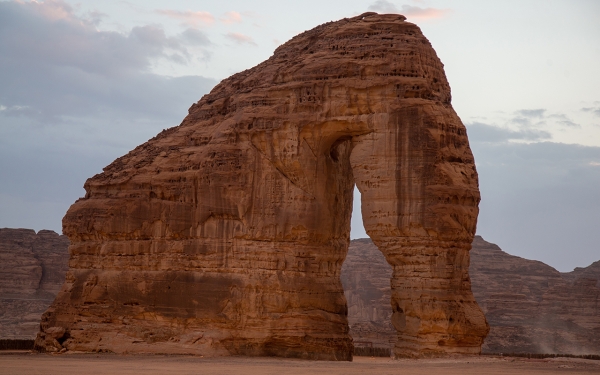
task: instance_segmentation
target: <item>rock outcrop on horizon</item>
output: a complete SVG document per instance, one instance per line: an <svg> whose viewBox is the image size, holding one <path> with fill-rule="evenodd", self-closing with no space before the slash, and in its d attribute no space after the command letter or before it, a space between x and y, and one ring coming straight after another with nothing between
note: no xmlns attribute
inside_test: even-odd
<svg viewBox="0 0 600 375"><path fill-rule="evenodd" d="M42 230L37 233L30 229L18 229L0 228L0 339L33 339L39 330L40 319L57 294L65 280L65 274L68 268L68 251L69 241L67 237L48 230Z"/></svg>
<svg viewBox="0 0 600 375"><path fill-rule="evenodd" d="M562 273L539 261L525 259L505 253L497 245L486 242L480 237L476 235L471 252L471 264L470 269L473 293L485 313L491 328L490 333L484 343L483 350L489 352L590 354L600 354L600 261L585 268L577 268L571 273Z"/></svg>
<svg viewBox="0 0 600 375"><path fill-rule="evenodd" d="M494 353L514 353L600 354L600 260L585 268L577 268L571 273L561 273L544 263L507 254L496 245L485 241L479 236L475 236L471 253L470 274L473 292L479 304L483 309L491 329L483 345L483 352ZM396 340L396 333L387 323L392 313L390 302L390 286L384 279L392 272L383 255L369 239L351 240L347 260L342 267L342 280L348 302L350 331L354 341L367 341L378 347L391 347Z"/></svg>
<svg viewBox="0 0 600 375"><path fill-rule="evenodd" d="M392 273L392 267L388 264L383 255L369 238L351 240L346 259L343 264L341 272L341 278L348 307L348 317L350 332L354 342L360 345L369 344L374 347L385 348L393 348L397 339L396 331L391 323L392 314L390 280Z"/></svg>
<svg viewBox="0 0 600 375"><path fill-rule="evenodd" d="M340 272L348 247L354 183L362 193L362 218L367 232L393 265L391 322L399 334L394 351L399 357L451 353L478 353L489 328L473 296L468 275L469 251L475 230L480 198L477 174L465 128L451 106L451 92L441 62L420 29L400 15L367 14L324 24L301 34L276 49L272 57L253 68L225 79L193 106L181 125L167 130L115 161L85 183L86 196L71 206L63 221L63 232L71 239L69 269L64 287L42 320L36 347L41 350L66 350L203 354L208 355L260 355L340 360L351 360L353 348Z"/></svg>

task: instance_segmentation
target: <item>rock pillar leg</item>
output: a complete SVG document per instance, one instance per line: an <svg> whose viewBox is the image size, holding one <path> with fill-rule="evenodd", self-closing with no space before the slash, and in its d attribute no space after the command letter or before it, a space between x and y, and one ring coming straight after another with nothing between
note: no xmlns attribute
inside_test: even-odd
<svg viewBox="0 0 600 375"><path fill-rule="evenodd" d="M394 269L391 282L393 315L392 322L398 333L398 342L395 348L395 356L418 356L457 353L478 354L489 327L471 292L468 273L470 245L475 231L479 198L478 183L473 159L466 136L466 130L452 109L441 106L414 106L394 109L389 115L374 122L374 132L364 136L355 137L351 163L357 186L362 194L362 213L366 231Z"/></svg>
<svg viewBox="0 0 600 375"><path fill-rule="evenodd" d="M385 249L386 257L393 266L393 276L391 281L392 293L392 323L398 332L398 339L395 349L395 356L422 356L430 354L451 353L479 354L481 345L488 331L487 323L471 292L468 270L469 260L468 250L470 246L466 244L417 241L392 241L380 247Z"/></svg>

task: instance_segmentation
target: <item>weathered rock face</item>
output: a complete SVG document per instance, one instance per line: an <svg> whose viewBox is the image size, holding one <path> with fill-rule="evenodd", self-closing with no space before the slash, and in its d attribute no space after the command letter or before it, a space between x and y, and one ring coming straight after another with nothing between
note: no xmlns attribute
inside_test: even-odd
<svg viewBox="0 0 600 375"><path fill-rule="evenodd" d="M63 229L72 242L67 282L43 320L37 346L45 350L109 350L117 352L158 352L284 356L330 359L351 359L352 341L348 333L346 302L339 276L347 250L354 183L362 193L362 214L366 230L392 266L392 322L398 333L395 354L405 356L452 352L478 353L489 327L471 292L468 274L469 252L476 224L479 198L477 175L465 128L451 106L450 89L440 61L419 28L401 16L369 14L322 25L300 35L278 48L269 60L224 80L192 107L181 125L167 130L114 162L85 183L86 195L72 206L63 220Z"/></svg>
<svg viewBox="0 0 600 375"><path fill-rule="evenodd" d="M398 338L396 331L391 322L392 315L390 279L392 275L392 267L388 264L383 255L370 239L351 240L347 256L341 270L341 279L348 307L348 321L351 335L356 346L370 343L373 347L386 348L393 348Z"/></svg>
<svg viewBox="0 0 600 375"><path fill-rule="evenodd" d="M37 233L29 229L17 229L1 228L0 233L0 339L33 339L39 330L40 317L52 302L65 280L65 275L67 267L69 239L65 236L60 236L52 231L42 230Z"/></svg>
<svg viewBox="0 0 600 375"><path fill-rule="evenodd" d="M585 268L577 268L572 272L562 274L544 263L525 259L507 254L496 245L485 241L479 236L475 236L471 253L470 274L473 292L479 304L483 308L491 328L483 346L483 352L525 353L600 354L600 260ZM348 302L350 333L355 341L368 341L379 347L390 347L396 340L396 331L385 324L393 311L389 305L390 285L385 283L385 276L391 274L392 270L374 244L368 239L351 241L347 258L342 269L341 277Z"/></svg>
<svg viewBox="0 0 600 375"><path fill-rule="evenodd" d="M480 237L476 235L471 253L471 273L473 293L486 315L491 327L490 333L485 341L483 349L490 352L558 353L577 354L600 354L600 261L586 268L578 268L570 273L562 274L553 268L541 262L529 260L507 254L496 245L486 242Z"/></svg>

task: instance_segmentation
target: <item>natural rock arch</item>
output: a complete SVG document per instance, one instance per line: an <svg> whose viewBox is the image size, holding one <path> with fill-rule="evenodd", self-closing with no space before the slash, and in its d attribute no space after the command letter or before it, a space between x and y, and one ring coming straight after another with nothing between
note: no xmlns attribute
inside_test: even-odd
<svg viewBox="0 0 600 375"><path fill-rule="evenodd" d="M348 334L347 309L339 274L348 246L354 182L362 193L362 215L367 232L393 267L392 290L393 323L399 334L395 355L412 356L440 353L478 353L489 327L471 292L468 271L470 245L475 231L479 197L477 175L465 128L451 106L450 90L440 61L420 29L402 16L367 14L326 24L299 35L277 49L271 59L222 81L190 109L181 125L167 130L117 160L85 183L86 197L75 202L63 220L63 231L71 238L70 267L65 285L43 318L36 344L40 350L66 349L93 351L263 355L346 360L352 358L352 341Z"/></svg>

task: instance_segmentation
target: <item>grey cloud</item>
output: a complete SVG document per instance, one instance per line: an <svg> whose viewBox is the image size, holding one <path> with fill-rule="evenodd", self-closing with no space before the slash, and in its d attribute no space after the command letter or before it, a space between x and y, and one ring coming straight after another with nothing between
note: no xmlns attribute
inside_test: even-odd
<svg viewBox="0 0 600 375"><path fill-rule="evenodd" d="M29 116L45 123L59 121L65 116L85 116L121 112L129 113L142 111L150 115L166 116L172 113L173 103L181 99L180 91L188 93L188 89L181 86L196 86L199 80L204 82L198 88L198 97L215 82L201 77L185 79L171 79L148 72L149 65L158 58L166 58L183 63L189 61L191 56L186 45L207 46L210 42L200 31L188 29L176 37L170 37L158 26L134 27L129 34L99 31L87 20L76 17L66 3L58 2L36 3L0 2L0 82L0 106L7 107L0 114L7 116L12 115ZM51 17L46 14L61 11L62 18ZM192 104L188 98L186 105Z"/></svg>
<svg viewBox="0 0 600 375"><path fill-rule="evenodd" d="M533 141L547 140L551 138L551 134L547 131L541 129L544 127L551 127L556 126L570 128L581 128L581 126L563 113L550 113L545 109L524 109L513 112L513 116L503 120L508 124L516 125L519 130L511 130L505 127L503 128L492 126L478 122L471 123L475 134L475 138L480 138L486 142L503 141L514 139Z"/></svg>
<svg viewBox="0 0 600 375"><path fill-rule="evenodd" d="M528 129L512 130L477 122L466 124L467 127L469 138L473 142L483 142L487 143L506 142L510 140L516 140L537 141L549 139L551 138L551 133L542 130L532 129Z"/></svg>
<svg viewBox="0 0 600 375"><path fill-rule="evenodd" d="M88 13L87 18L91 24L98 26L101 23L104 18L108 17L108 15L102 12L95 10Z"/></svg>
<svg viewBox="0 0 600 375"><path fill-rule="evenodd" d="M581 125L578 124L572 121L569 117L564 114L553 114L548 116L546 116L550 119L554 119L559 124L567 127L574 128L581 128Z"/></svg>
<svg viewBox="0 0 600 375"><path fill-rule="evenodd" d="M384 0L378 0L368 7L369 11L370 10L382 13L400 13L400 10L392 3L388 1Z"/></svg>
<svg viewBox="0 0 600 375"><path fill-rule="evenodd" d="M482 197L478 227L478 233L490 240L498 243L505 251L544 261L562 271L569 271L578 266L585 266L598 259L600 238L600 232L595 228L600 220L600 195L596 192L600 182L600 147L592 147L546 142L528 144L506 143L485 144L473 141L471 145L476 159Z"/></svg>
<svg viewBox="0 0 600 375"><path fill-rule="evenodd" d="M514 112L516 116L511 119L510 122L519 125L523 127L529 127L533 125L533 120L537 119L539 124L535 124L540 126L539 121L545 117L546 109L523 109Z"/></svg>
<svg viewBox="0 0 600 375"><path fill-rule="evenodd" d="M587 107L580 109L585 112L589 112L595 115L600 117L600 107Z"/></svg>
<svg viewBox="0 0 600 375"><path fill-rule="evenodd" d="M515 117L510 120L511 123L517 124L523 127L531 126L532 124L532 122L530 118L522 117Z"/></svg>
<svg viewBox="0 0 600 375"><path fill-rule="evenodd" d="M569 271L578 266L586 266L599 259L600 232L595 228L600 220L600 196L597 191L600 181L600 147L595 147L539 141L551 137L547 132L531 129L510 130L479 123L467 124L471 146L476 162L482 199L477 232L487 239L497 243L507 252L543 261L562 271ZM545 117L560 121L570 121L562 113ZM508 142L512 139L538 141L533 143L522 143Z"/></svg>
<svg viewBox="0 0 600 375"><path fill-rule="evenodd" d="M189 43L198 46L208 46L212 44L208 37L204 33L199 30L192 28L188 28L180 35Z"/></svg>
<svg viewBox="0 0 600 375"><path fill-rule="evenodd" d="M0 47L3 52L5 63L42 60L48 65L69 66L92 73L112 75L147 69L155 58L168 57L168 51L174 51L182 55L189 55L187 46L190 39L196 46L201 39L206 47L209 43L207 36L201 36L201 31L191 32L186 30L183 34L172 37L167 36L161 27L153 25L135 27L127 34L97 30L92 20L77 17L66 3L57 1L42 3L0 2ZM54 14L60 10L63 16L57 18Z"/></svg>
<svg viewBox="0 0 600 375"><path fill-rule="evenodd" d="M578 124L572 121L568 120L563 120L559 121L560 124L568 127L575 128L581 128L581 125Z"/></svg>
<svg viewBox="0 0 600 375"><path fill-rule="evenodd" d="M82 186L86 178L100 172L101 168L137 145L151 138L163 129L177 125L185 116L189 107L216 84L215 80L198 76L168 77L152 73L148 68L158 59L165 58L185 63L196 57L192 53L210 46L210 41L198 30L189 29L176 36L168 36L160 26L143 26L134 28L128 33L98 31L94 26L95 19L78 18L66 3L58 1L34 2L3 1L0 5L0 175L0 180L0 226L61 230L61 219L70 204L83 194Z"/></svg>
<svg viewBox="0 0 600 375"><path fill-rule="evenodd" d="M539 118L544 117L545 113L546 113L546 109L523 109L515 112L517 113L515 114L526 117L531 118Z"/></svg>

